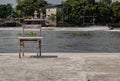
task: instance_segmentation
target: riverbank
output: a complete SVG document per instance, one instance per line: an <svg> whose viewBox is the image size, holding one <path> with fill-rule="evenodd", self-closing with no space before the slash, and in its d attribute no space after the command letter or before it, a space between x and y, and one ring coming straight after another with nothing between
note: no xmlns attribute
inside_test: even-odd
<svg viewBox="0 0 120 81"><path fill-rule="evenodd" d="M36 57L36 54L32 53L25 53L25 57L24 57L21 59L18 58L18 53L12 54L14 53L0 53L0 81L89 81L119 81L120 79L120 68L119 70L120 64L120 53L42 53L43 56L39 58Z"/></svg>
<svg viewBox="0 0 120 81"><path fill-rule="evenodd" d="M111 30L108 30L110 29L106 26L92 26L90 27L61 27L63 28L59 27L42 27L42 31L105 31L116 32L120 32L120 28L115 28ZM21 28L23 27L9 27L7 28L1 27L0 30L10 30L21 31L21 33L23 29ZM35 31L39 31L38 28L34 28L32 29L26 29L29 31L30 30Z"/></svg>
<svg viewBox="0 0 120 81"><path fill-rule="evenodd" d="M45 31L49 30L58 31L95 31L98 30L96 31L101 30L105 30L103 31L107 30L106 31L110 29L106 26L91 26L89 27L42 27L42 30ZM17 30L15 31L20 30L22 31L23 30L22 27L1 27L0 30ZM40 31L38 29L40 28L32 28L34 29L29 28L29 29L26 30Z"/></svg>
<svg viewBox="0 0 120 81"><path fill-rule="evenodd" d="M108 30L110 29L106 26L90 26L88 27L42 27L42 31L51 31L49 30L54 31L120 31L120 28L115 28L112 30ZM21 31L23 30L22 27L1 27L0 30L15 30L18 31L16 30ZM32 29L26 29L28 30L39 31L38 28L34 28Z"/></svg>

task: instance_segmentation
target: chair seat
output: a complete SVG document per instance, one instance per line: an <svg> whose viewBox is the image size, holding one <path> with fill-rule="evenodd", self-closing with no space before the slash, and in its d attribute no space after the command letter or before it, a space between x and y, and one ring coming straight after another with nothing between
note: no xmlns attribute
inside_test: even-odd
<svg viewBox="0 0 120 81"><path fill-rule="evenodd" d="M20 39L42 39L44 37L17 37Z"/></svg>

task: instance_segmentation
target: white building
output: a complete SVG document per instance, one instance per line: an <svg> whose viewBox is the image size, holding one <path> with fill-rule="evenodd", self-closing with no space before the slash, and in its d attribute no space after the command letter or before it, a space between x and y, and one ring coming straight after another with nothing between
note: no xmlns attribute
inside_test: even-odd
<svg viewBox="0 0 120 81"><path fill-rule="evenodd" d="M59 13L61 11L62 7L62 5L50 5L52 6L48 6L46 9L46 16L51 16L52 14L57 15L57 13Z"/></svg>
<svg viewBox="0 0 120 81"><path fill-rule="evenodd" d="M55 26L57 25L57 18L56 17L58 13L62 11L62 5L51 5L47 7L46 10L46 18L50 23L51 24ZM53 19L53 17L54 17L54 18Z"/></svg>

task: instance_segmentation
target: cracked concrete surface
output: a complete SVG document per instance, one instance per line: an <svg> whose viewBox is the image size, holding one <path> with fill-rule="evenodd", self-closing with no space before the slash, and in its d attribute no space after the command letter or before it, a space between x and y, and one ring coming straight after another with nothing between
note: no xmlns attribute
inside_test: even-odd
<svg viewBox="0 0 120 81"><path fill-rule="evenodd" d="M21 59L18 58L18 54L17 53L15 54L0 54L0 81L89 81L87 80L94 81L120 81L120 54L118 53L79 53L42 53L43 56L38 58L33 54L29 55L25 54L26 56Z"/></svg>

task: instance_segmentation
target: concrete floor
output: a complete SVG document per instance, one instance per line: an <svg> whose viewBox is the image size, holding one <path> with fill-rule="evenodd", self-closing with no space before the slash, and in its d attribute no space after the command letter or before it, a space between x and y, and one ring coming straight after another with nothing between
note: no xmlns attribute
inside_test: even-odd
<svg viewBox="0 0 120 81"><path fill-rule="evenodd" d="M34 56L37 54L28 53L24 55L26 56L21 59L18 58L18 54L17 53L13 54L0 53L0 81L120 81L120 53L42 53L43 56L42 57L38 57Z"/></svg>

